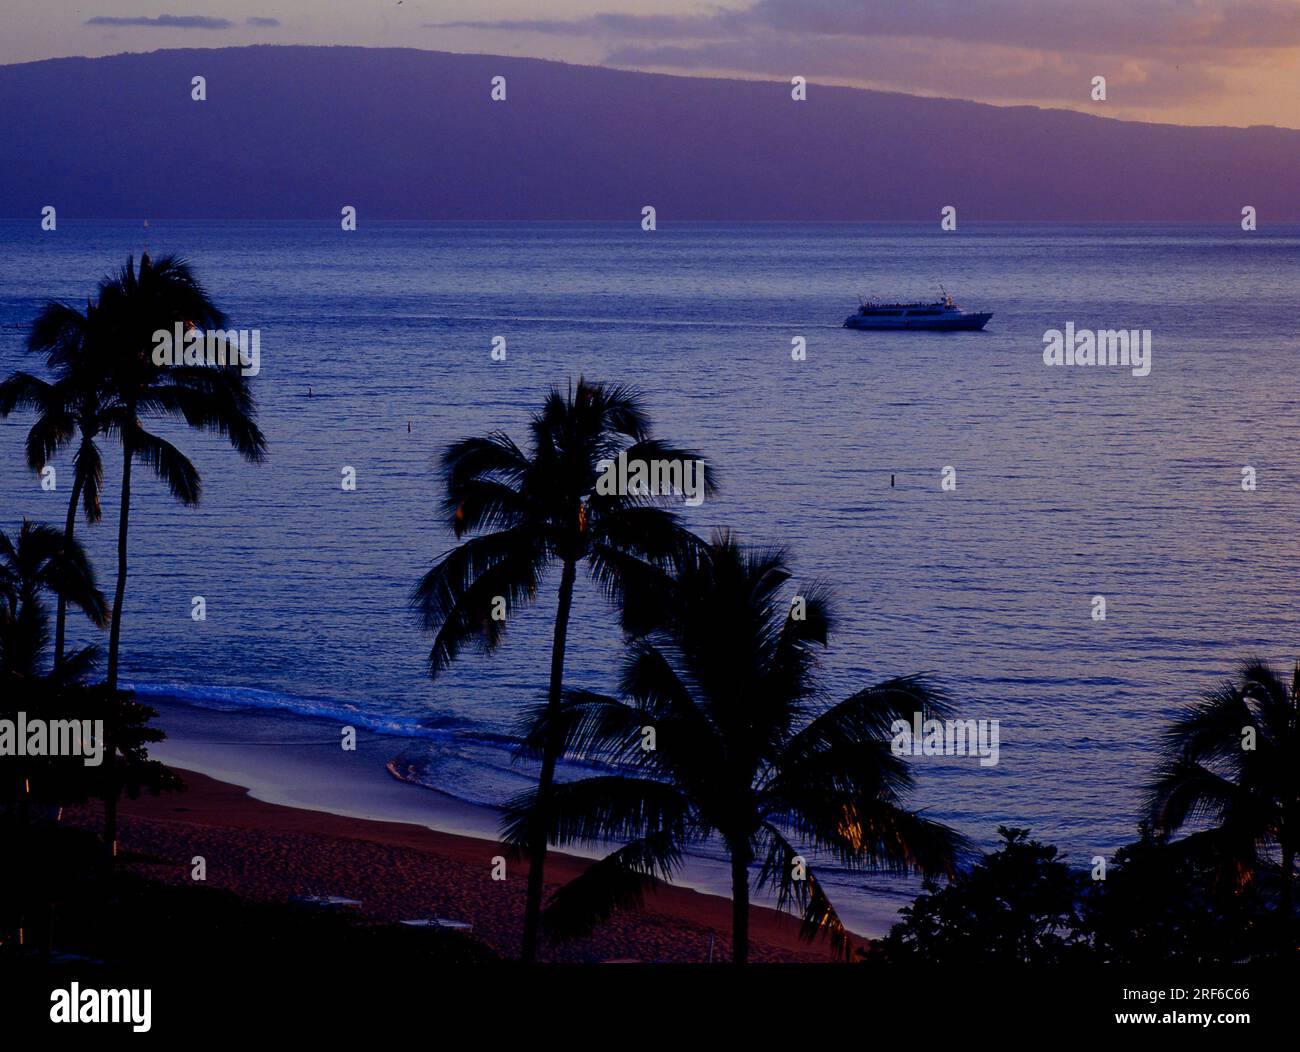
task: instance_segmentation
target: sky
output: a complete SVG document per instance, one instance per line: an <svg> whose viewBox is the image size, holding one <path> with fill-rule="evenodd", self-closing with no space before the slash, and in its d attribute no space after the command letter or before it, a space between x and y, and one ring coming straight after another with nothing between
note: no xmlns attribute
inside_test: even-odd
<svg viewBox="0 0 1300 1052"><path fill-rule="evenodd" d="M1107 116L1185 124L1276 125L1300 129L1300 0L726 0L721 4L680 0L185 0L111 0L91 5L63 0L5 0L0 19L0 65L73 55L92 56L167 48L278 44L352 45L503 54L686 75L781 79L803 76L812 84L829 83L989 102L1070 108ZM1106 77L1106 101L1091 99L1096 76Z"/></svg>

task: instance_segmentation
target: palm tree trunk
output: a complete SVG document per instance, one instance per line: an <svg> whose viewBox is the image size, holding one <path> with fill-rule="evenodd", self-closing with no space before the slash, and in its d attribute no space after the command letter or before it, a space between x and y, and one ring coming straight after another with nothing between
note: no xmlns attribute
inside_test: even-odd
<svg viewBox="0 0 1300 1052"><path fill-rule="evenodd" d="M109 703L115 707L118 675L121 622L127 574L127 544L129 516L131 469L133 454L129 439L123 436L123 467L117 553L117 577L111 623L107 672L107 685L110 696ZM117 834L117 817L118 789L115 778L115 745L109 733L110 720L105 721L105 742L104 775L106 783L105 808L105 845L111 859L115 853Z"/></svg>
<svg viewBox="0 0 1300 1052"><path fill-rule="evenodd" d="M545 817L562 742L555 734L561 709L563 669L568 627L576 575L576 563L566 559L563 569L554 631L547 710L551 730L543 750L543 758L536 799L537 820L531 833L529 847L529 868L521 959L532 963L536 958L544 880L544 869L547 844Z"/></svg>
<svg viewBox="0 0 1300 1052"><path fill-rule="evenodd" d="M1296 954L1298 937L1294 921L1294 886L1293 873L1295 858L1295 848L1288 838L1284 842L1282 850L1281 868L1280 910L1282 917L1283 954L1286 958Z"/></svg>
<svg viewBox="0 0 1300 1052"><path fill-rule="evenodd" d="M54 666L56 670L61 666L64 655L67 605L65 595L59 594L57 602ZM65 543L69 549L73 539L76 521L76 513L84 481L81 473L77 471L65 522Z"/></svg>
<svg viewBox="0 0 1300 1052"><path fill-rule="evenodd" d="M731 848L733 924L733 964L744 965L748 962L749 942L749 921L748 852L744 846Z"/></svg>

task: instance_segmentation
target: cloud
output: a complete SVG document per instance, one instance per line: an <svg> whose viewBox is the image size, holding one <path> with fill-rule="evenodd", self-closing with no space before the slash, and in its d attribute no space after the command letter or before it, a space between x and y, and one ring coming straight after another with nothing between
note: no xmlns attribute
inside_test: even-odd
<svg viewBox="0 0 1300 1052"><path fill-rule="evenodd" d="M915 0L903 5L894 0L759 0L746 9L717 10L709 15L655 15L601 14L568 20L463 21L425 24L440 29L502 30L606 39L698 39L740 38L768 30L787 35L876 38L909 37L1026 47L1045 50L1102 50L1134 55L1154 48L1197 49L1275 48L1300 45L1300 6L1292 0L1070 0Z"/></svg>
<svg viewBox="0 0 1300 1052"><path fill-rule="evenodd" d="M682 16L602 14L566 20L463 21L437 24L440 29L506 30L593 40L605 45L605 62L619 66L772 76L803 75L877 87L1000 101L1077 102L1096 74L1105 75L1111 87L1124 86L1130 104L1162 106L1207 99L1224 90L1226 73L1253 68L1288 49L1300 48L1300 2L1286 0L910 0L756 0L749 7Z"/></svg>
<svg viewBox="0 0 1300 1052"><path fill-rule="evenodd" d="M141 27L186 29L224 30L234 28L237 23L225 18L195 15L185 16L163 14L155 17L143 16L122 17L118 16L96 16L85 20L84 25L122 27ZM245 20L245 25L251 27L277 27L281 24L277 18L250 17Z"/></svg>
<svg viewBox="0 0 1300 1052"><path fill-rule="evenodd" d="M701 39L718 38L744 31L743 17L735 20L727 11L710 16L637 15L609 13L570 20L512 20L482 21L468 20L422 24L425 28L450 29L494 30L596 38L683 39Z"/></svg>
<svg viewBox="0 0 1300 1052"><path fill-rule="evenodd" d="M1076 103L1087 94L1093 75L1105 74L1111 91L1121 87L1140 94L1145 105L1176 105L1212 98L1225 88L1220 73L1195 67L1176 70L1165 65L1087 54L1072 56L1014 48L904 38L863 42L819 39L794 41L773 34L744 40L690 45L627 46L613 49L605 58L611 65L702 72L729 72L770 77L787 77L796 73L883 89L998 102Z"/></svg>
<svg viewBox="0 0 1300 1052"><path fill-rule="evenodd" d="M888 0L760 0L745 12L753 25L786 32L858 36L909 36L1066 51L1113 51L1123 54L1145 53L1153 48L1241 48L1293 46L1300 43L1300 7L1291 0L1099 0L916 0L904 5Z"/></svg>
<svg viewBox="0 0 1300 1052"><path fill-rule="evenodd" d="M177 16L164 14L156 17L139 16L131 17L97 16L86 20L83 24L87 25L125 27L145 26L152 27L187 29L213 29L218 30L231 28L236 24L227 19L202 16Z"/></svg>

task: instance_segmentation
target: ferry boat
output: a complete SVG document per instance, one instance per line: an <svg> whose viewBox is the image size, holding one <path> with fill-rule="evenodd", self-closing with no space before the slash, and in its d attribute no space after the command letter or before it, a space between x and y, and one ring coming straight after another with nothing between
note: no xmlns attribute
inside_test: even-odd
<svg viewBox="0 0 1300 1052"><path fill-rule="evenodd" d="M951 297L941 287L942 299L931 303L893 303L863 302L856 313L848 316L843 327L864 330L915 330L938 331L982 330L992 316L992 312L969 312L955 305Z"/></svg>

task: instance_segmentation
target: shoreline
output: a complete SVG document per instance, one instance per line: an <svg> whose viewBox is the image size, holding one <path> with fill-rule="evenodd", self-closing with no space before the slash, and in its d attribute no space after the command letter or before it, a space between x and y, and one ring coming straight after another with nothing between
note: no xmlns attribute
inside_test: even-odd
<svg viewBox="0 0 1300 1052"><path fill-rule="evenodd" d="M219 710L155 696L143 699L160 713L154 724L165 730L169 738L150 747L151 756L174 768L194 772L245 790L251 800L332 817L404 825L497 845L501 813L489 805L472 803L429 786L398 778L388 767L394 755L413 739L357 729L355 752L339 747L339 719L250 709ZM912 898L873 889L838 898L836 904L847 928L858 942L885 934ZM730 908L730 870L725 860L690 853L671 887L711 896ZM573 860L592 860L606 853L602 848L566 844L562 853ZM750 891L754 907L774 907L774 901L760 892Z"/></svg>
<svg viewBox="0 0 1300 1052"><path fill-rule="evenodd" d="M352 817L263 801L242 786L176 767L187 787L183 792L121 801L120 836L123 866L150 878L174 884L189 883L194 856L204 857L207 884L256 901L284 902L297 895L335 895L359 900L366 917L388 923L434 915L472 923L474 936L504 957L517 956L522 920L526 866L508 861L506 880L492 880L493 859L503 852L495 841L432 829L419 824ZM544 959L559 962L627 961L689 963L730 960L731 901L681 886L661 884L646 896L643 908L618 912L588 937L545 947ZM756 962L834 962L828 943L800 940L797 919L767 907L751 906L751 956ZM588 860L563 852L550 852L547 864L548 891L580 873ZM100 808L70 809L67 819L71 824L99 828Z"/></svg>

